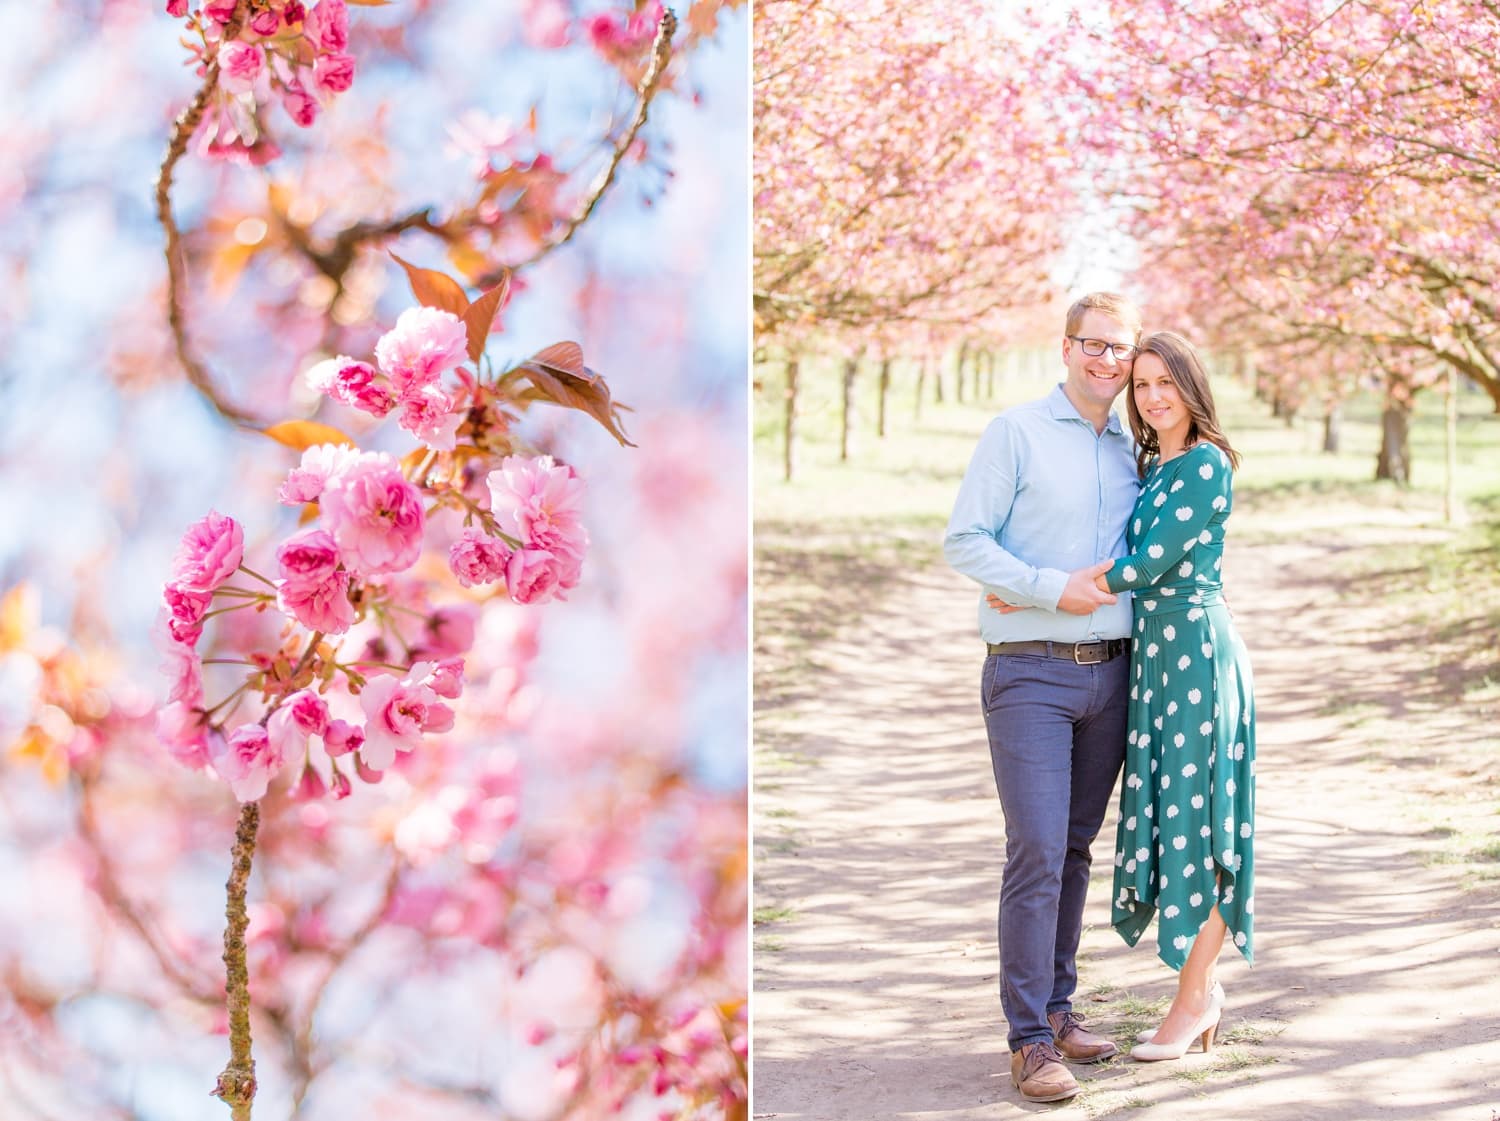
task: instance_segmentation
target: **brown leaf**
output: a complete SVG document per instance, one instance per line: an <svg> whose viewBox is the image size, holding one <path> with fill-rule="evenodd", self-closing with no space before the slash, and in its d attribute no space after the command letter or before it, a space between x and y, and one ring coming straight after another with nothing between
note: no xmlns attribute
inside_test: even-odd
<svg viewBox="0 0 1500 1121"><path fill-rule="evenodd" d="M506 377L524 376L532 386L514 397L520 401L542 401L580 410L592 416L624 446L636 447L627 437L620 423L619 411L625 407L612 402L609 390L603 378L584 366L581 347L571 342L563 342L548 347L510 372Z"/></svg>
<svg viewBox="0 0 1500 1121"><path fill-rule="evenodd" d="M477 365L484 350L494 317L508 294L510 285L510 277L508 271L499 283L485 292L469 306L462 316L466 328L469 359Z"/></svg>
<svg viewBox="0 0 1500 1121"><path fill-rule="evenodd" d="M435 270L418 267L391 253L392 258L406 270L414 296L421 305L447 311L461 318L470 305L461 285L448 275Z"/></svg>
<svg viewBox="0 0 1500 1121"><path fill-rule="evenodd" d="M329 443L355 446L355 440L335 428L314 421L302 420L289 420L269 426L263 430L265 435L287 446L300 451L316 445Z"/></svg>
<svg viewBox="0 0 1500 1121"><path fill-rule="evenodd" d="M581 346L575 342L565 341L547 347L532 357L531 361L577 377L588 377L592 376L585 366Z"/></svg>

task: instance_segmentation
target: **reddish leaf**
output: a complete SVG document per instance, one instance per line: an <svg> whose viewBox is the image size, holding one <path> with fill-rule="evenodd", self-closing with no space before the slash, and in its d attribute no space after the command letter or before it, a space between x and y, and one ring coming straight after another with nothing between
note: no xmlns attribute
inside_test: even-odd
<svg viewBox="0 0 1500 1121"><path fill-rule="evenodd" d="M532 357L531 361L571 375L575 377L586 378L595 376L585 366L581 346L575 342L565 341L547 347Z"/></svg>
<svg viewBox="0 0 1500 1121"><path fill-rule="evenodd" d="M336 428L313 421L301 420L290 420L271 425L262 430L266 436L296 450L303 450L316 445L329 443L355 446L355 441Z"/></svg>
<svg viewBox="0 0 1500 1121"><path fill-rule="evenodd" d="M499 283L485 292L469 306L462 316L467 331L468 353L470 360L477 365L484 350L494 317L508 294L511 285L508 271Z"/></svg>
<svg viewBox="0 0 1500 1121"><path fill-rule="evenodd" d="M624 407L612 402L608 388L603 378L584 366L581 348L576 343L562 342L545 349L507 375L507 380L512 376L524 376L532 386L515 397L521 401L543 401L583 411L593 417L624 446L635 446L624 433L618 414Z"/></svg>
<svg viewBox="0 0 1500 1121"><path fill-rule="evenodd" d="M418 267L391 253L392 258L406 270L414 296L421 305L447 311L462 318L470 305L461 285L454 279L439 271Z"/></svg>

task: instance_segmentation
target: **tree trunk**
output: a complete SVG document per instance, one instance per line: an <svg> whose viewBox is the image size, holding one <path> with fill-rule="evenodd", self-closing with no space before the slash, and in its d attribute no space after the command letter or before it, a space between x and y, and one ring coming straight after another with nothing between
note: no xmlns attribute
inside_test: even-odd
<svg viewBox="0 0 1500 1121"><path fill-rule="evenodd" d="M886 436L886 409L888 393L891 382L891 361L888 357L881 360L879 373L878 392L877 436L882 439Z"/></svg>
<svg viewBox="0 0 1500 1121"><path fill-rule="evenodd" d="M943 375L943 360L941 355L938 355L933 373L934 389L934 402L940 405L944 403Z"/></svg>
<svg viewBox="0 0 1500 1121"><path fill-rule="evenodd" d="M1445 422L1445 460L1444 519L1447 524L1455 524L1464 518L1457 490L1457 424L1458 378L1456 369L1450 365L1447 372Z"/></svg>
<svg viewBox="0 0 1500 1121"><path fill-rule="evenodd" d="M850 358L845 361L842 382L842 408L839 461L848 462L851 439L854 383L858 368L858 358Z"/></svg>
<svg viewBox="0 0 1500 1121"><path fill-rule="evenodd" d="M790 482L794 473L794 463L796 412L799 368L799 359L794 357L788 360L786 370L786 384L784 392L784 480Z"/></svg>
<svg viewBox="0 0 1500 1121"><path fill-rule="evenodd" d="M929 367L929 357L924 354L920 360L917 373L916 390L914 400L914 422L919 423L921 419L923 395Z"/></svg>
<svg viewBox="0 0 1500 1121"><path fill-rule="evenodd" d="M1409 435L1410 405L1388 400L1383 412L1381 421L1382 433L1375 476L1376 480L1389 479L1403 486L1410 484L1410 466Z"/></svg>
<svg viewBox="0 0 1500 1121"><path fill-rule="evenodd" d="M986 399L993 401L996 395L996 368L998 364L998 356L993 352L986 352Z"/></svg>
<svg viewBox="0 0 1500 1121"><path fill-rule="evenodd" d="M963 404L965 400L964 389L964 367L968 352L968 344L966 340L961 344L957 359L955 374L955 401L959 404Z"/></svg>
<svg viewBox="0 0 1500 1121"><path fill-rule="evenodd" d="M1324 453L1334 454L1339 451L1340 446L1342 411L1341 403L1334 403L1327 408L1324 419L1324 436L1322 449Z"/></svg>

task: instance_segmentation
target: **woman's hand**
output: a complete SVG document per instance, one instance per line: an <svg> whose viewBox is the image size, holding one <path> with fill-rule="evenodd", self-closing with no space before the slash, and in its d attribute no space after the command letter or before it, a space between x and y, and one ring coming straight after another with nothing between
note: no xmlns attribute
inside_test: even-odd
<svg viewBox="0 0 1500 1121"><path fill-rule="evenodd" d="M1009 604L993 593L988 593L985 600L989 606L1000 614L1004 615L1029 609L1024 606Z"/></svg>

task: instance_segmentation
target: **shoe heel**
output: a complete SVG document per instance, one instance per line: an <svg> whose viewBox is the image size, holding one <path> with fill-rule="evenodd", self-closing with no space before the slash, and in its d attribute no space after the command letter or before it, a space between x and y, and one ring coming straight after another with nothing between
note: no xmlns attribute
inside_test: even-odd
<svg viewBox="0 0 1500 1121"><path fill-rule="evenodd" d="M1218 1026L1217 1021L1201 1034L1201 1040L1202 1049L1205 1054L1210 1053L1214 1042Z"/></svg>

